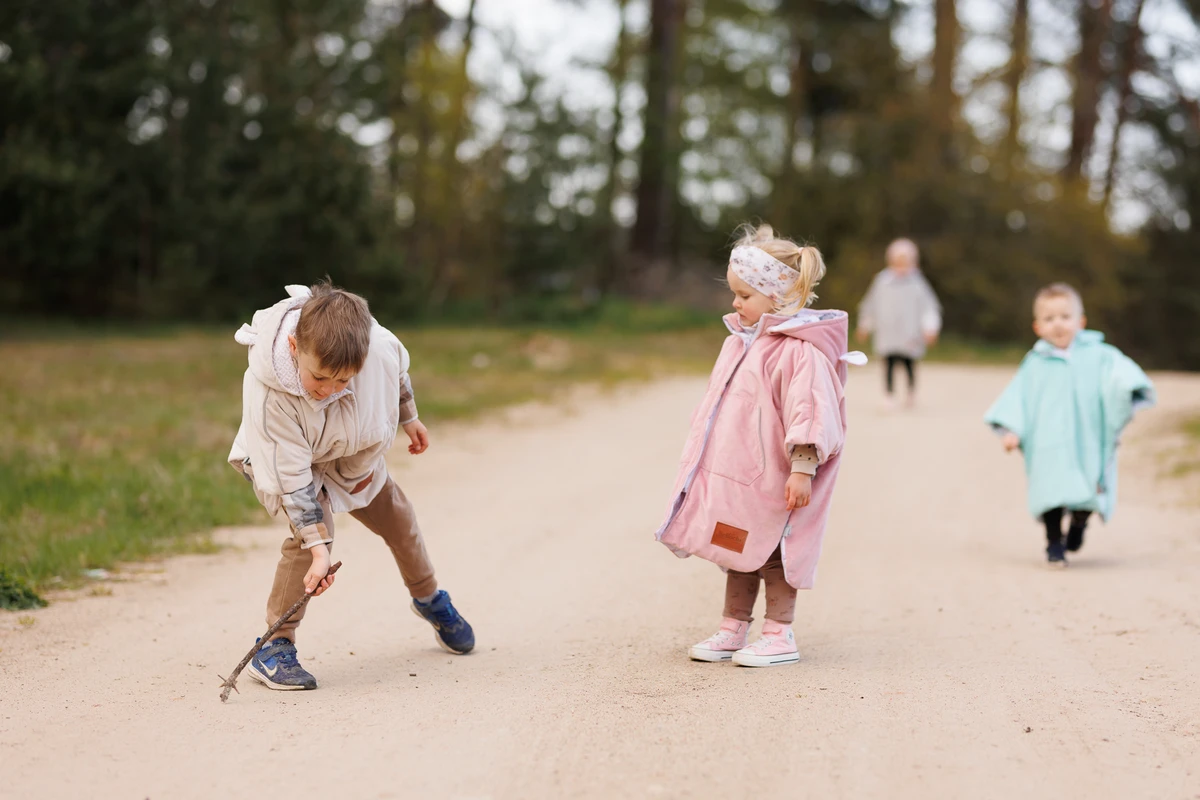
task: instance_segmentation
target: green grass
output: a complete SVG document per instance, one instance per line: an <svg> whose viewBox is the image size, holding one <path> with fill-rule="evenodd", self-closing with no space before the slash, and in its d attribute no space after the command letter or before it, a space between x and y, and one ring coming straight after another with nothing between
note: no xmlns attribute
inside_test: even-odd
<svg viewBox="0 0 1200 800"><path fill-rule="evenodd" d="M1181 450L1173 455L1173 465L1170 470L1170 475L1177 478L1188 476L1200 470L1200 415L1184 419L1179 426L1180 431L1186 436L1187 441Z"/></svg>
<svg viewBox="0 0 1200 800"><path fill-rule="evenodd" d="M217 526L264 519L250 488L224 461L238 424L245 349L234 343L229 330L156 330L152 336L136 333L25 331L0 341L0 358L7 368L0 395L5 412L0 419L0 563L13 587L45 588L52 582L78 583L81 571L169 553L211 551L210 530ZM716 326L645 332L676 325L651 314L639 321L631 311L620 326L608 323L558 330L472 328L397 330L413 357L412 373L422 418L430 425L529 400L550 399L563 388L579 382L615 383L668 373L706 371L719 346L723 332Z"/></svg>
<svg viewBox="0 0 1200 800"><path fill-rule="evenodd" d="M928 360L935 362L958 363L972 363L994 365L1018 365L1032 346L1032 341L1026 344L1000 344L975 342L950 336L944 336L929 350Z"/></svg>
<svg viewBox="0 0 1200 800"><path fill-rule="evenodd" d="M0 343L6 378L0 389L0 570L10 586L41 589L59 581L78 584L82 571L169 553L213 551L209 533L214 527L266 519L249 487L224 461L238 425L245 349L232 341L233 325L218 330L174 327L126 330L41 327L10 329ZM674 373L706 373L726 332L714 317L670 309L612 304L587 323L542 328L436 327L396 331L413 355L412 374L422 419L431 426L526 401L552 399L566 387L585 382L609 386ZM982 349L951 341L941 344L932 356L944 360L1016 363L1024 349Z"/></svg>

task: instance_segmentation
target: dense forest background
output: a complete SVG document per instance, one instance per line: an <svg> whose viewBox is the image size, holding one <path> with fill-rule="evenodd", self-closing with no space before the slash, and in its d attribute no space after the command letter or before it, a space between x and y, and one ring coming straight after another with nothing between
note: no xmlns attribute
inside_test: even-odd
<svg viewBox="0 0 1200 800"><path fill-rule="evenodd" d="M378 314L409 319L568 320L587 316L613 298L706 305L736 224L759 219L822 248L831 266L820 303L853 309L894 236L909 235L922 246L925 270L945 303L948 330L968 339L1027 340L1032 292L1053 279L1081 286L1093 325L1152 366L1200 369L1200 269L1200 103L1200 0L587 0L561 0L571 26L615 19L602 59L583 54L570 65L575 82L551 74L508 28L486 23L484 11L504 9L504 0L138 0L8 0L0 11L0 310L8 318L228 321L278 298L281 285L325 276L367 295Z"/></svg>

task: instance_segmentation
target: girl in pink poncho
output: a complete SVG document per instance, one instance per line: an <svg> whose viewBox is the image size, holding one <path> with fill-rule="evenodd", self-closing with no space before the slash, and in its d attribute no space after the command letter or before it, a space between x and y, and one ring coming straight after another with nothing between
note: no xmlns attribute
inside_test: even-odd
<svg viewBox="0 0 1200 800"><path fill-rule="evenodd" d="M715 365L704 398L693 415L667 517L655 537L679 556L699 555L727 571L724 617L716 634L691 648L691 658L701 661L730 661L745 666L768 666L797 662L799 657L792 628L797 590L812 587L837 475L846 429L844 389L847 363L866 363L862 353L847 353L848 319L846 312L808 310L817 284L826 270L819 250L776 237L768 225L747 229L731 254L727 277L736 311L723 319L730 332ZM760 639L747 646L751 612L762 580L766 588L766 617Z"/></svg>

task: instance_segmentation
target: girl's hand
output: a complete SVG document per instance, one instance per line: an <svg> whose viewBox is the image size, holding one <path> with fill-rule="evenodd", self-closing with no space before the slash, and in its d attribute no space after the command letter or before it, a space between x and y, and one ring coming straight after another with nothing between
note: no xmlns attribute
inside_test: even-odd
<svg viewBox="0 0 1200 800"><path fill-rule="evenodd" d="M1002 439L1002 444L1006 452L1009 452L1020 447L1020 438L1013 433L1009 432L1004 435Z"/></svg>
<svg viewBox="0 0 1200 800"><path fill-rule="evenodd" d="M803 473L792 473L787 481L785 489L785 495L786 509L791 510L806 507L811 500L812 486L812 477Z"/></svg>
<svg viewBox="0 0 1200 800"><path fill-rule="evenodd" d="M328 574L330 566L330 556L328 548L324 542L309 548L312 555L312 563L304 579L306 593L318 596L332 586L336 576Z"/></svg>
<svg viewBox="0 0 1200 800"><path fill-rule="evenodd" d="M419 420L415 420L402 426L404 431L410 437L410 442L409 453L415 455L419 455L429 448L429 438L427 430L423 423Z"/></svg>

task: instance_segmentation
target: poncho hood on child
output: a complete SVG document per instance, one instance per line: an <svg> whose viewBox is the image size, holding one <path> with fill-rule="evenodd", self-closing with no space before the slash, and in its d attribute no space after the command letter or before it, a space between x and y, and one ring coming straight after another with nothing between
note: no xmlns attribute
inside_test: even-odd
<svg viewBox="0 0 1200 800"><path fill-rule="evenodd" d="M401 384L409 365L409 354L394 335L373 321L368 355L362 369L343 390L319 402L304 391L283 340L294 330L299 309L311 294L307 286L287 286L289 297L254 314L252 322L239 330L235 338L248 348L248 365L243 382L243 419L229 456L229 463L252 480L260 502L274 515L282 508L283 497L313 484L316 492L327 491L333 512L346 512L367 506L388 480L385 455L393 442L400 419ZM353 488L370 474L373 478L367 487L352 495Z"/></svg>
<svg viewBox="0 0 1200 800"><path fill-rule="evenodd" d="M1040 339L1024 359L1015 377L984 417L988 424L1012 432L1020 439L1028 482L1028 510L1035 518L1054 508L1096 511L1107 521L1115 510L1117 486L1116 452L1119 436L1138 408L1154 405L1155 395L1152 383L1139 366L1113 346L1106 344L1102 332L1087 330L1079 332L1066 352Z"/></svg>
<svg viewBox="0 0 1200 800"><path fill-rule="evenodd" d="M848 363L865 363L861 354L847 354L848 317L844 311L805 311L793 317L764 315L751 336L746 336L736 313L724 318L730 332L714 367L705 396L694 413L667 516L655 537L679 556L697 555L726 569L747 572L760 568L778 545L781 549L787 582L797 589L812 588L847 429L844 390ZM808 507L787 511L785 504L785 485L790 473L790 448L805 444L815 445L819 465Z"/></svg>

